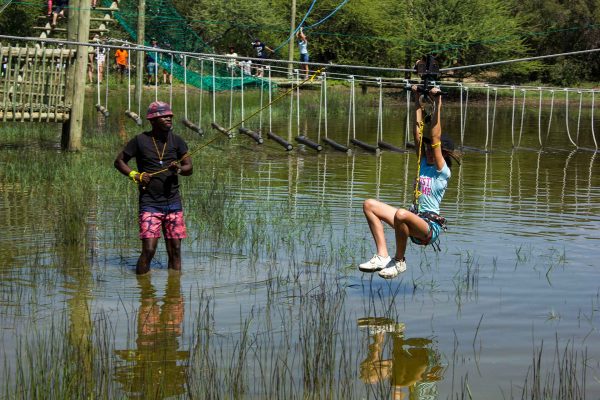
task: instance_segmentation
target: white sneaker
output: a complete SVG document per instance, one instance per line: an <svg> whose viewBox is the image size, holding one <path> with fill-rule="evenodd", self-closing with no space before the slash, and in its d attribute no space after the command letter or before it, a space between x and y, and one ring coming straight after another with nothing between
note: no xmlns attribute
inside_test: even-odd
<svg viewBox="0 0 600 400"><path fill-rule="evenodd" d="M386 267L379 271L379 276L386 279L390 279L396 277L400 273L404 272L407 268L405 260L398 260L394 258L389 261Z"/></svg>
<svg viewBox="0 0 600 400"><path fill-rule="evenodd" d="M386 267L389 263L391 259L389 256L385 257L380 256L375 254L370 260L366 262L359 265L359 270L363 272L374 272L379 271Z"/></svg>

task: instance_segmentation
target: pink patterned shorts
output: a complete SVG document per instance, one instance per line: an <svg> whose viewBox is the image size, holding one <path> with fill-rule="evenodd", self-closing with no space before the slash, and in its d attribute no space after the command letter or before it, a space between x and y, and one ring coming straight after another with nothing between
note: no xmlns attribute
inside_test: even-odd
<svg viewBox="0 0 600 400"><path fill-rule="evenodd" d="M182 239L187 237L186 231L186 227L183 216L183 211L177 211L179 212L166 213L168 214L153 212L141 212L139 215L139 224L140 230L139 235L140 239L155 238L161 238L161 230L163 231L167 239Z"/></svg>

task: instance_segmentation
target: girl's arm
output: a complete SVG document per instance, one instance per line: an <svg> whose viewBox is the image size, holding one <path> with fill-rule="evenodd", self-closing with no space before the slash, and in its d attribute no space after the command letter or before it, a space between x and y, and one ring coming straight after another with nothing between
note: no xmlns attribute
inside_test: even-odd
<svg viewBox="0 0 600 400"><path fill-rule="evenodd" d="M421 105L419 99L419 94L417 86L413 85L411 89L412 92L415 97L415 124L413 133L416 153L418 156L419 152L419 146L421 143L421 127L423 123L423 115Z"/></svg>
<svg viewBox="0 0 600 400"><path fill-rule="evenodd" d="M439 88L432 88L429 94L433 97L434 107L431 124L432 124L431 130L432 148L436 167L438 171L442 169L446 163L443 157L441 143L441 136L442 132L441 123L441 119L442 97Z"/></svg>

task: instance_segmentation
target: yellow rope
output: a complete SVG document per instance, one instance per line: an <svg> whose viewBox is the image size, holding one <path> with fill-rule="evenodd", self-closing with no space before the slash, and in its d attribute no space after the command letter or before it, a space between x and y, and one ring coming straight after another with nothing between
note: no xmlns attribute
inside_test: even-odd
<svg viewBox="0 0 600 400"><path fill-rule="evenodd" d="M422 152L422 145L423 137L424 125L423 121L419 121L418 125L419 141L418 147L417 170L415 186L414 199L413 203L417 213L419 212L419 198L422 193L419 189L420 187L420 168Z"/></svg>
<svg viewBox="0 0 600 400"><path fill-rule="evenodd" d="M301 86L308 82L312 82L316 77L316 76L321 74L325 68L324 66L316 71L309 77L304 80L297 86L292 85L291 88L267 104L263 107L259 109L246 118L227 129L227 132L229 132L240 126L247 121L259 113L281 99L286 96L296 88ZM198 152L198 151L214 142L223 136L217 134L214 138L197 147L194 151L186 153L182 158L176 162L179 163L188 157ZM163 172L168 171L168 167L161 170L154 172L148 174L150 177Z"/></svg>

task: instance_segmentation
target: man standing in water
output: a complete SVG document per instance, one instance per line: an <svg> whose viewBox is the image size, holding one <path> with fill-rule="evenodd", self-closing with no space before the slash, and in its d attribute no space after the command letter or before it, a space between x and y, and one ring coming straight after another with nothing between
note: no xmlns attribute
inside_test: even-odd
<svg viewBox="0 0 600 400"><path fill-rule="evenodd" d="M168 255L168 269L177 271L181 271L181 239L187 237L180 194L178 176L190 176L193 172L192 162L188 155L188 146L182 138L172 132L172 120L173 114L169 103L155 101L149 105L146 117L152 125L152 131L139 134L129 141L116 158L114 165L123 175L128 176L139 186L139 226L142 243L142 251L136 266L136 274L148 273L162 230L165 236L166 247ZM131 158L136 158L138 172L127 165Z"/></svg>

